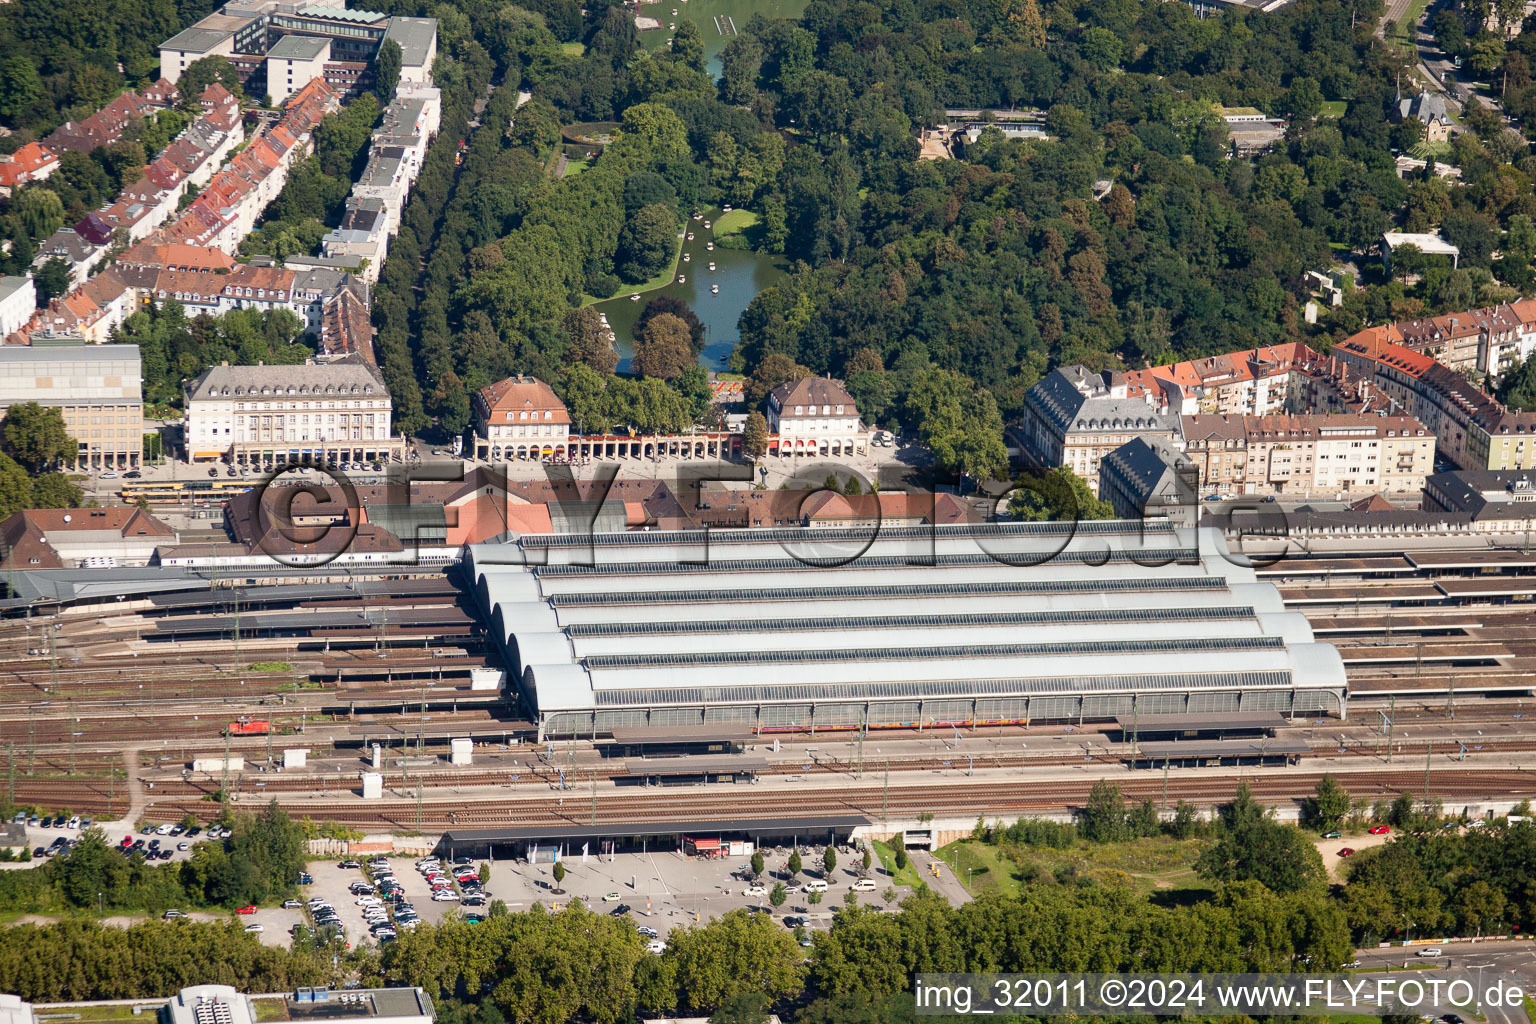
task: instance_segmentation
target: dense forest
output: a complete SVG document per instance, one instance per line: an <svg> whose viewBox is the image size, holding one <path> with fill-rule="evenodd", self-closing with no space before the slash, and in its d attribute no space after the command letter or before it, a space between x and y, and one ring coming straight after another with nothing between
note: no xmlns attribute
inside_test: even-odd
<svg viewBox="0 0 1536 1024"><path fill-rule="evenodd" d="M730 202L759 216L750 244L793 260L790 279L761 293L743 315L735 367L769 386L805 370L844 377L869 421L911 428L936 448L945 469L997 469L996 429L1020 410L1023 392L1051 366L1078 360L1096 368L1132 366L1302 338L1321 346L1368 323L1512 298L1532 282L1536 164L1523 139L1486 111L1468 110L1468 131L1439 160L1461 169L1459 183L1422 171L1400 179L1393 158L1422 141L1422 126L1394 124L1389 114L1404 56L1372 35L1379 4L1305 0L1265 14L1235 9L1200 20L1182 3L1008 0L1001 3L815 0L796 23L754 17L726 47L718 83L705 74L699 32L684 21L670 50L644 50L621 8L556 0L520 7L484 0L464 5L493 58L497 90L484 123L511 123L510 132L475 131L462 168L449 159L460 135L446 129L380 287L376 313L404 425L461 429L473 389L510 370L537 373L569 391L567 366L595 365L571 311L651 272L690 212ZM1429 265L1411 288L1361 260L1357 288L1316 327L1303 322L1304 272L1364 254L1391 227L1440 231L1463 248L1461 269ZM1010 141L988 130L949 160L919 161L916 133L954 106L1041 109L1050 141ZM1282 143L1258 159L1234 158L1216 104L1252 106L1290 121ZM622 126L618 137L583 174L550 179L561 126L609 118ZM1478 32L1490 15L1470 7L1457 15ZM515 111L508 95L520 86L533 100Z"/></svg>

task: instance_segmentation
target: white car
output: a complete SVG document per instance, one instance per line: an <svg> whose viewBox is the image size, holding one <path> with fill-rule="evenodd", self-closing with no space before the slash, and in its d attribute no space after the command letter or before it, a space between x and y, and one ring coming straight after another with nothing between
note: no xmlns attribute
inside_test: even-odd
<svg viewBox="0 0 1536 1024"><path fill-rule="evenodd" d="M743 892L744 896L761 898L768 896L768 890L763 886L759 885L755 885L744 888Z"/></svg>
<svg viewBox="0 0 1536 1024"><path fill-rule="evenodd" d="M77 816L72 816L67 822L66 827L70 829L77 829L80 825L80 818Z"/></svg>
<svg viewBox="0 0 1536 1024"><path fill-rule="evenodd" d="M647 951L653 954L660 954L664 952L666 948L666 943L659 939L652 939L647 945Z"/></svg>
<svg viewBox="0 0 1536 1024"><path fill-rule="evenodd" d="M156 835L161 836L169 835L173 827L173 824L166 823L168 824L163 824L156 829Z"/></svg>
<svg viewBox="0 0 1536 1024"><path fill-rule="evenodd" d="M659 932L653 927L645 925L637 925L637 931L639 934L653 938L659 937Z"/></svg>
<svg viewBox="0 0 1536 1024"><path fill-rule="evenodd" d="M793 895L798 894L801 890L799 886L795 885L786 885L783 890L786 895Z"/></svg>
<svg viewBox="0 0 1536 1024"><path fill-rule="evenodd" d="M1417 951L1416 956L1423 958L1437 958L1443 956L1443 950L1438 947L1428 947Z"/></svg>
<svg viewBox="0 0 1536 1024"><path fill-rule="evenodd" d="M445 902L456 902L460 900L460 896L456 893L450 890L442 890L435 893L432 897L432 901Z"/></svg>
<svg viewBox="0 0 1536 1024"><path fill-rule="evenodd" d="M254 923L245 926L244 931L251 933L259 933L264 932L264 926L259 923Z"/></svg>
<svg viewBox="0 0 1536 1024"><path fill-rule="evenodd" d="M876 880L868 878L863 878L855 881L850 887L851 891L858 892L874 892L877 888Z"/></svg>
<svg viewBox="0 0 1536 1024"><path fill-rule="evenodd" d="M354 905L361 907L378 906L382 906L382 901L373 896L362 896L355 900Z"/></svg>

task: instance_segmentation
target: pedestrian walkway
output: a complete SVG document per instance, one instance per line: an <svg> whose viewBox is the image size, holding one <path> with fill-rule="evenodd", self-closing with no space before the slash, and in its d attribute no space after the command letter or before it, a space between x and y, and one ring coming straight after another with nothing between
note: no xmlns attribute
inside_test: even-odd
<svg viewBox="0 0 1536 1024"><path fill-rule="evenodd" d="M955 906L960 906L968 902L974 897L955 877L949 866L926 851L913 851L911 855L912 862L924 882Z"/></svg>

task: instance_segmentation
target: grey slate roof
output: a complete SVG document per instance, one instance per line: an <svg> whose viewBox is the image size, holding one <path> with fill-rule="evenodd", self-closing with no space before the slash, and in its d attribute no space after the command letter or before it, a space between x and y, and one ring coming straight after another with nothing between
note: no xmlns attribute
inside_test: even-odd
<svg viewBox="0 0 1536 1024"><path fill-rule="evenodd" d="M1030 403L1062 433L1099 429L1177 433L1180 426L1178 415L1158 411L1141 398L1114 398L1106 392L1102 376L1079 365L1058 368L1041 380L1029 393Z"/></svg>
<svg viewBox="0 0 1536 1024"><path fill-rule="evenodd" d="M349 358L321 364L212 367L193 382L188 393L191 399L222 397L223 389L228 388L231 397L237 394L260 394L263 387L269 388L268 394L288 394L290 387L296 393L327 393L326 388L336 389L332 393L355 393L360 397L364 395L388 397L383 381L376 370L361 360Z"/></svg>

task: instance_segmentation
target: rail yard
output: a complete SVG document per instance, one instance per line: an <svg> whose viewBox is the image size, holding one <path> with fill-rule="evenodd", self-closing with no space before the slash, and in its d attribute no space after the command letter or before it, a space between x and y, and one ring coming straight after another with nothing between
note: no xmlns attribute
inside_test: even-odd
<svg viewBox="0 0 1536 1024"><path fill-rule="evenodd" d="M503 664L459 569L292 571L285 576L210 578L202 589L122 596L81 593L68 600L13 607L0 623L0 730L5 734L6 782L15 802L118 819L214 818L223 799L246 804L274 799L304 817L362 828L438 829L459 826L740 816L742 796L719 786L618 789L637 775L632 759L614 758L603 735L543 741L513 685L478 688L474 678ZM1535 556L1516 551L1288 559L1257 571L1341 653L1350 680L1348 714L1290 714L1261 741L1291 752L1275 764L1261 745L1254 759L1172 764L1139 754L1136 731L1102 719L1048 719L1000 726L951 721L915 729L789 729L753 735L751 815L845 812L880 818L941 811L1002 816L1059 811L1080 804L1095 778L1114 774L1128 796L1213 804L1231 793L1235 768L1265 800L1286 805L1310 793L1323 769L1372 799L1408 792L1468 803L1536 795L1536 772L1522 766L1536 745L1526 715L1536 717ZM450 764L451 739L474 741L473 764ZM360 779L366 771L382 776L379 797L363 800ZM220 771L191 771L194 760L231 759ZM306 764L284 768L284 750L305 749Z"/></svg>

